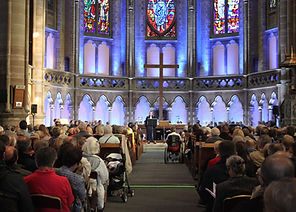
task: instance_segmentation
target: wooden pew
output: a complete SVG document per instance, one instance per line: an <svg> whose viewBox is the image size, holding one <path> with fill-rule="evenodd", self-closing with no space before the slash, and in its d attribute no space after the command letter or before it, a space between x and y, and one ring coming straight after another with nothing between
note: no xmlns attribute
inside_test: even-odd
<svg viewBox="0 0 296 212"><path fill-rule="evenodd" d="M119 143L101 143L100 146L100 152L99 156L104 160L108 154L113 153L120 153L120 154L122 153L121 144Z"/></svg>
<svg viewBox="0 0 296 212"><path fill-rule="evenodd" d="M140 157L143 151L143 135L141 131L142 130L136 130L138 131L133 133L135 133L136 150L136 159L137 161Z"/></svg>
<svg viewBox="0 0 296 212"><path fill-rule="evenodd" d="M192 174L194 174L194 178L198 180L200 180L201 177L206 168L207 164L209 160L215 157L214 147L214 143L208 143L195 141L194 156L193 162L194 163L196 168L196 172Z"/></svg>
<svg viewBox="0 0 296 212"><path fill-rule="evenodd" d="M135 166L136 160L136 151L134 147L133 149L132 134L128 134L127 137L127 143L128 147L131 160L133 166L134 164Z"/></svg>

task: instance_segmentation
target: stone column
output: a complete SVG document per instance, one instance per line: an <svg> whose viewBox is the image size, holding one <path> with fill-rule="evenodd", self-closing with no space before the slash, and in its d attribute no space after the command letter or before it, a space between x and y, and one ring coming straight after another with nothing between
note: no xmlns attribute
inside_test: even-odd
<svg viewBox="0 0 296 212"><path fill-rule="evenodd" d="M243 11L244 17L244 26L243 30L244 44L244 74L248 74L249 72L248 61L249 63L249 18L248 20L249 12L249 0L244 0L244 13Z"/></svg>
<svg viewBox="0 0 296 212"><path fill-rule="evenodd" d="M126 62L126 75L130 77L134 77L135 75L135 14L134 7L135 3L134 0L126 0L128 6L127 7L127 12L126 10L127 15L127 19L126 36Z"/></svg>
<svg viewBox="0 0 296 212"><path fill-rule="evenodd" d="M268 105L269 121L272 121L273 119L273 105Z"/></svg>
<svg viewBox="0 0 296 212"><path fill-rule="evenodd" d="M259 112L259 121L261 122L263 120L262 115L262 106L258 106Z"/></svg>
<svg viewBox="0 0 296 212"><path fill-rule="evenodd" d="M230 107L226 107L226 108L227 122L231 121L229 119L229 115Z"/></svg>
<svg viewBox="0 0 296 212"><path fill-rule="evenodd" d="M214 110L213 106L210 106L211 120L212 124L211 125L215 124L214 123L213 118L213 110Z"/></svg>
<svg viewBox="0 0 296 212"><path fill-rule="evenodd" d="M96 107L94 105L92 108L93 112L92 110L93 114L93 120L90 121L93 121L95 120L95 115Z"/></svg>
<svg viewBox="0 0 296 212"><path fill-rule="evenodd" d="M171 116L172 107L168 107L168 118L170 122L171 120L172 117Z"/></svg>
<svg viewBox="0 0 296 212"><path fill-rule="evenodd" d="M108 107L109 117L109 124L111 121L111 116L112 110L112 106L110 107Z"/></svg>
<svg viewBox="0 0 296 212"><path fill-rule="evenodd" d="M193 77L195 76L196 66L196 17L195 2L194 0L190 0L189 2L188 0L188 21L187 19L188 25L188 39L187 43L188 47L187 49L188 59L188 71L187 76L189 77Z"/></svg>

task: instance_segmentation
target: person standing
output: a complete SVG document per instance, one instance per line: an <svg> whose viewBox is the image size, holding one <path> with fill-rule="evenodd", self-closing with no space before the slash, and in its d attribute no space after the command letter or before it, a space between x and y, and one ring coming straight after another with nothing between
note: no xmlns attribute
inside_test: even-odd
<svg viewBox="0 0 296 212"><path fill-rule="evenodd" d="M147 138L148 143L153 142L156 144L155 137L156 137L155 134L156 120L154 123L153 119L157 120L156 119L155 115L154 117L152 110L146 118L145 123Z"/></svg>

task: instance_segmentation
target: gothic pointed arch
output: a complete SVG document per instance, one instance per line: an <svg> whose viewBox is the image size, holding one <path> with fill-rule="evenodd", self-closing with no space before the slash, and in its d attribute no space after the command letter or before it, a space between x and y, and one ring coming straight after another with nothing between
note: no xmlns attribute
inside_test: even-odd
<svg viewBox="0 0 296 212"><path fill-rule="evenodd" d="M187 124L187 113L186 104L184 100L181 96L177 96L172 104L171 113L171 120L170 118L171 123L176 124L182 123Z"/></svg>
<svg viewBox="0 0 296 212"><path fill-rule="evenodd" d="M62 96L61 98L61 94L62 93L58 92L55 100L54 107L54 111L53 118L56 119L60 119L61 117L61 106L63 103Z"/></svg>
<svg viewBox="0 0 296 212"><path fill-rule="evenodd" d="M93 121L93 102L88 94L85 94L82 99L82 100L79 105L78 114L78 119L82 121Z"/></svg>
<svg viewBox="0 0 296 212"><path fill-rule="evenodd" d="M125 123L125 104L122 97L121 96L117 96L115 99L115 100L112 105L112 108L110 120L110 124L121 125L122 127Z"/></svg>
<svg viewBox="0 0 296 212"><path fill-rule="evenodd" d="M68 93L66 96L64 103L63 111L62 114L62 118L64 119L71 120L73 118L72 115L72 107L71 109L72 102L71 95Z"/></svg>
<svg viewBox="0 0 296 212"><path fill-rule="evenodd" d="M259 104L261 107L261 112L262 110L261 115L262 113L261 117L261 120L265 122L268 122L269 120L269 112L268 101L265 94L263 93L261 96L261 98Z"/></svg>
<svg viewBox="0 0 296 212"><path fill-rule="evenodd" d="M227 112L225 103L222 98L221 96L217 96L212 104L213 110L213 123L217 123L227 121Z"/></svg>
<svg viewBox="0 0 296 212"><path fill-rule="evenodd" d="M96 105L95 114L95 120L101 120L103 124L107 124L105 123L109 122L109 108L110 104L106 96L104 95L102 95L99 99Z"/></svg>
<svg viewBox="0 0 296 212"><path fill-rule="evenodd" d="M139 124L143 124L147 115L149 114L150 110L150 103L149 103L147 98L145 96L141 96L138 100L138 101L135 108L135 121L139 123Z"/></svg>
<svg viewBox="0 0 296 212"><path fill-rule="evenodd" d="M51 96L51 93L52 92L48 91L44 100L44 115L45 113L44 125L48 127L51 126L52 122L52 114L51 105L53 102L53 100Z"/></svg>
<svg viewBox="0 0 296 212"><path fill-rule="evenodd" d="M211 116L211 112L210 105L207 100L206 97L202 96L201 96L197 104L196 115L197 113L197 119L199 122L201 126L207 126L212 121Z"/></svg>
<svg viewBox="0 0 296 212"><path fill-rule="evenodd" d="M229 105L229 121L234 123L243 122L243 115L244 113L242 104L238 96L237 95L233 95L231 99L228 105Z"/></svg>
<svg viewBox="0 0 296 212"><path fill-rule="evenodd" d="M257 127L260 120L259 104L258 103L257 98L255 94L253 94L251 98L250 105L250 120L251 124L253 127Z"/></svg>

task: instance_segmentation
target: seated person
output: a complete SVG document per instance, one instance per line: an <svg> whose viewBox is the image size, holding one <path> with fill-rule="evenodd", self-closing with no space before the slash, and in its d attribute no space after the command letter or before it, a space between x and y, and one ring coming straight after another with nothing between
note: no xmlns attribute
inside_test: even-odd
<svg viewBox="0 0 296 212"><path fill-rule="evenodd" d="M56 151L51 147L46 147L39 149L36 153L35 158L36 164L38 168L34 173L24 178L25 182L26 182L30 192L30 194L43 194L58 197L61 199L62 205L62 210L65 212L69 212L71 206L74 201L74 198L70 184L67 178L62 176L57 175L53 169L54 163L57 157Z"/></svg>
<svg viewBox="0 0 296 212"><path fill-rule="evenodd" d="M214 143L218 140L222 140L222 138L220 136L220 130L217 128L213 128L211 131L210 137L206 139L206 141L204 142L209 143Z"/></svg>
<svg viewBox="0 0 296 212"><path fill-rule="evenodd" d="M27 176L31 174L32 172L29 171L22 168L23 167L19 164L17 164L18 154L18 152L16 148L12 146L6 146L5 155L5 162L8 168L12 170L12 171L17 173L23 176Z"/></svg>
<svg viewBox="0 0 296 212"><path fill-rule="evenodd" d="M104 128L104 136L103 136L99 139L99 143L120 143L120 141L117 137L113 135L112 131L112 127L110 125L106 125Z"/></svg>
<svg viewBox="0 0 296 212"><path fill-rule="evenodd" d="M272 182L266 189L264 193L264 203L265 211L270 212L294 212L296 207L296 179L294 178L286 178L288 179L284 179L277 181Z"/></svg>
<svg viewBox="0 0 296 212"><path fill-rule="evenodd" d="M26 137L19 137L17 140L18 158L18 159L17 163L22 165L24 169L29 170L27 171L34 172L37 168L34 159L34 152L32 148L32 143L30 139Z"/></svg>
<svg viewBox="0 0 296 212"><path fill-rule="evenodd" d="M201 181L198 193L202 201L205 202L207 208L206 209L207 212L212 211L213 204L214 202L214 198L209 191L214 191L214 185L222 182L228 179L230 177L229 176L227 172L226 162L227 158L233 155L235 155L235 146L233 142L231 141L225 141L227 140L220 142L219 147L218 147L221 159L220 160L217 164L207 169Z"/></svg>
<svg viewBox="0 0 296 212"><path fill-rule="evenodd" d="M182 150L181 146L182 142L182 138L181 138L180 134L176 133L176 127L172 127L171 129L171 133L169 134L168 135L166 139L166 144L168 145L168 149L175 152L178 151L179 151L180 147Z"/></svg>
<svg viewBox="0 0 296 212"><path fill-rule="evenodd" d="M23 179L23 177L19 174L10 170L6 165L3 157L5 152L5 147L4 143L0 142L0 192L1 190L0 199L0 211L22 212L33 211L34 211L32 203L28 189Z"/></svg>
<svg viewBox="0 0 296 212"><path fill-rule="evenodd" d="M104 207L105 199L104 200L107 190L107 188L109 180L109 173L104 161L98 156L98 155L100 151L100 145L96 138L92 137L88 137L90 138L87 138L85 143L82 147L83 155L89 161L91 165L91 171L97 173L97 180L91 179L90 178L90 183L91 189L89 195L92 196L92 192L95 191L97 192L97 206L99 210L99 211L103 211Z"/></svg>
<svg viewBox="0 0 296 212"><path fill-rule="evenodd" d="M251 178L244 175L245 169L245 162L240 156L234 155L233 155L226 160L226 166L228 170L228 173L230 177L229 179L223 182L218 184L216 188L216 194L215 192L216 197L214 203L213 212L216 212L223 211L223 203L224 199L230 197L238 195L246 195L251 194L254 187L259 184L258 180L255 179L257 178Z"/></svg>
<svg viewBox="0 0 296 212"><path fill-rule="evenodd" d="M61 159L62 167L56 170L56 173L61 176L67 177L70 183L75 200L73 205L72 207L72 211L82 211L83 207L82 202L87 199L86 198L86 185L83 176L74 173L74 172L77 168L82 158L82 152L80 149L73 147L75 146L71 143L65 143L61 146L60 151L63 151L63 154L59 154L63 157Z"/></svg>

